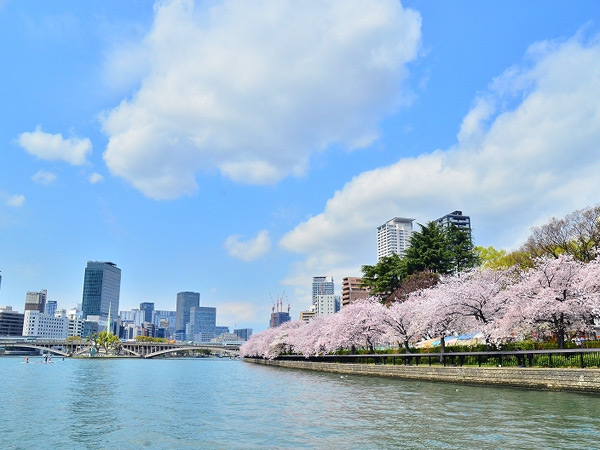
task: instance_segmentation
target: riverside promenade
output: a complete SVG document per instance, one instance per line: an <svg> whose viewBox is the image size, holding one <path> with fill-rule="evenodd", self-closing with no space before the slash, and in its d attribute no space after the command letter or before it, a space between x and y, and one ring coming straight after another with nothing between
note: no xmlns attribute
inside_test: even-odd
<svg viewBox="0 0 600 450"><path fill-rule="evenodd" d="M495 367L404 365L356 363L322 362L299 360L244 358L245 362L270 366L335 373L350 375L362 375L441 382L518 387L530 389L549 390L563 390L595 393L600 394L600 368L554 368L532 367Z"/></svg>

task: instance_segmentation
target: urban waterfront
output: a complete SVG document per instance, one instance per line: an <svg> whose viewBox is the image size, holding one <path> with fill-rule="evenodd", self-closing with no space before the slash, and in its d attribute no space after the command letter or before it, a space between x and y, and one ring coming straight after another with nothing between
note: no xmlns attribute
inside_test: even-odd
<svg viewBox="0 0 600 450"><path fill-rule="evenodd" d="M598 448L600 440L600 398L594 395L563 392L549 392L422 382L372 377L349 376L267 367L227 359L207 358L149 360L127 359L56 359L53 364L36 363L41 358L31 358L29 365L20 357L1 357L0 368L2 413L0 417L0 449L54 448L68 449L151 448L361 448L473 448L521 449L526 448Z"/></svg>

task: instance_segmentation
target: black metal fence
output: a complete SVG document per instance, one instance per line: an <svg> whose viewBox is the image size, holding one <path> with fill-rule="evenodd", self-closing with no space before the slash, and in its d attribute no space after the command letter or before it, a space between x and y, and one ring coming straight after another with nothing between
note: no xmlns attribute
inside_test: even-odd
<svg viewBox="0 0 600 450"><path fill-rule="evenodd" d="M366 354L348 355L327 355L306 357L302 355L281 355L275 359L281 360L338 363L372 364L417 366L421 365L497 367L523 367L574 368L600 368L600 348L583 349L503 351L485 352L457 352L435 353Z"/></svg>

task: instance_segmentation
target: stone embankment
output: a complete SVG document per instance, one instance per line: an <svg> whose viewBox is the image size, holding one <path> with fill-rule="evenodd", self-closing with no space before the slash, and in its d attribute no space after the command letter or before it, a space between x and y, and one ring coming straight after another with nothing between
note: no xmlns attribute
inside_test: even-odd
<svg viewBox="0 0 600 450"><path fill-rule="evenodd" d="M244 358L245 362L282 367L345 374L379 376L428 381L522 387L523 388L550 390L564 390L600 393L600 369L554 368L490 367L470 367L416 366L368 364L336 363L271 360L248 358Z"/></svg>

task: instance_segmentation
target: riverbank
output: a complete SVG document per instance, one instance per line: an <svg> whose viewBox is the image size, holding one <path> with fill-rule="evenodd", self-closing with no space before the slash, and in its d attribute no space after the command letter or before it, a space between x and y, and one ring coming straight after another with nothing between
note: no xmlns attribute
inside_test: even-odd
<svg viewBox="0 0 600 450"><path fill-rule="evenodd" d="M372 364L366 364L271 360L251 358L244 358L245 362L279 367L356 375L364 375L430 381L519 387L528 389L559 390L600 393L600 369L555 368L497 367L467 367L415 366Z"/></svg>

